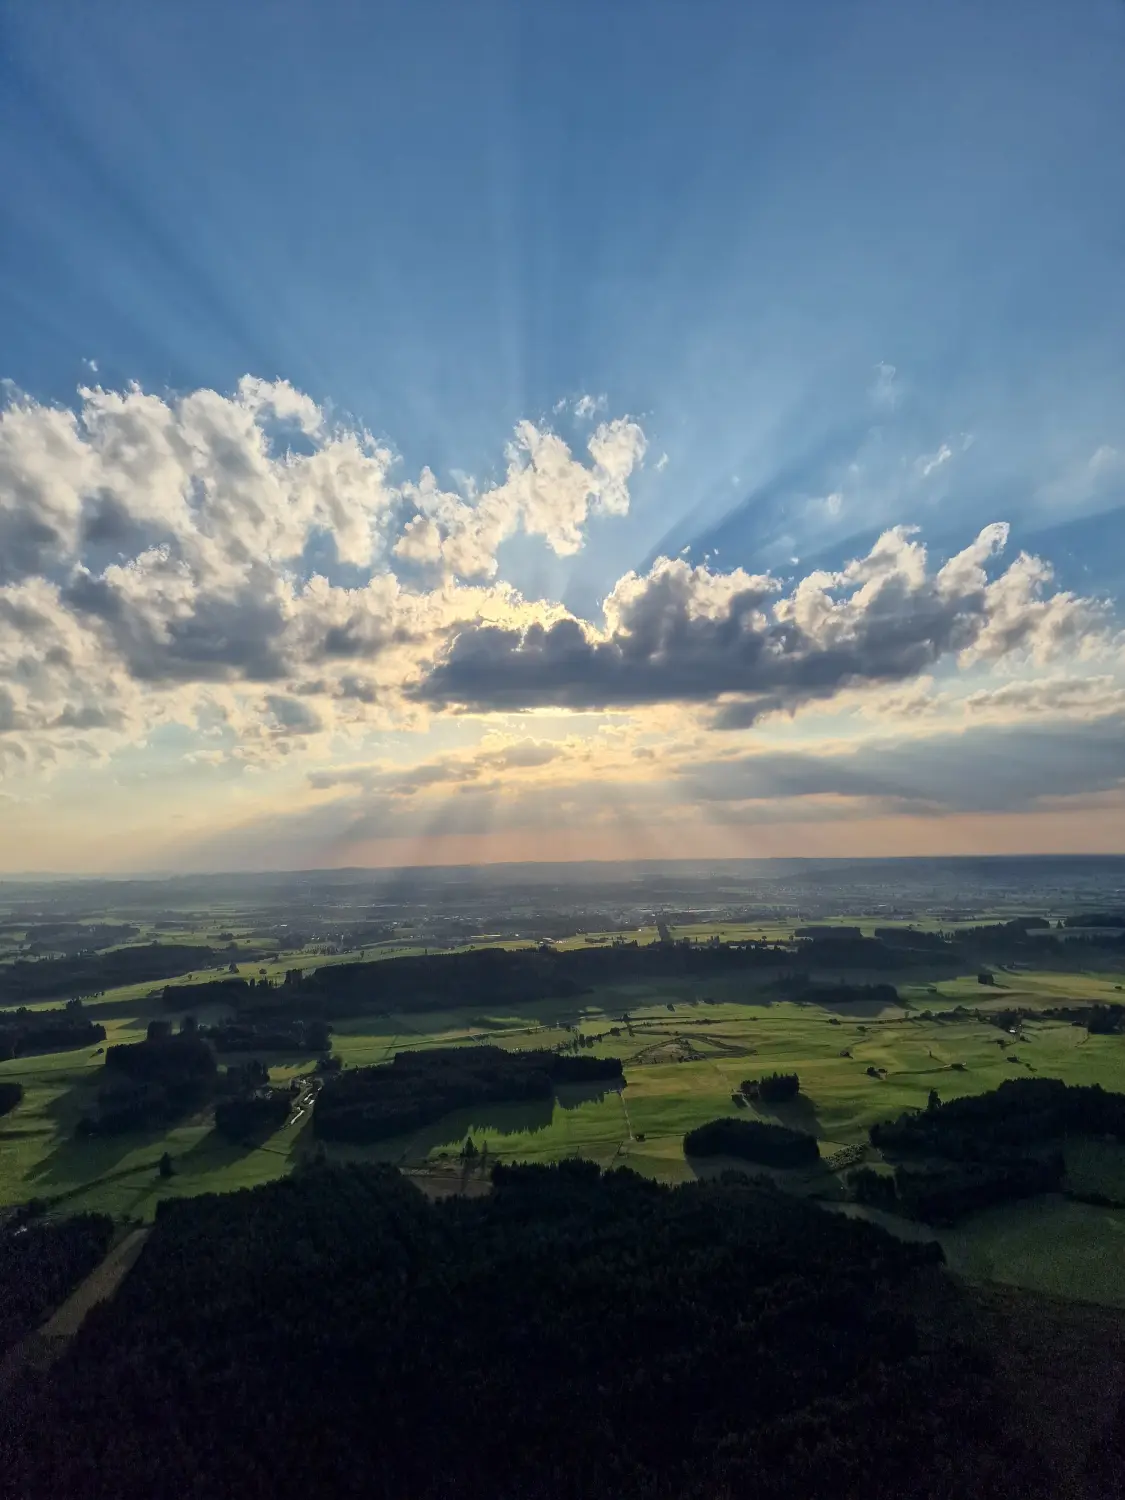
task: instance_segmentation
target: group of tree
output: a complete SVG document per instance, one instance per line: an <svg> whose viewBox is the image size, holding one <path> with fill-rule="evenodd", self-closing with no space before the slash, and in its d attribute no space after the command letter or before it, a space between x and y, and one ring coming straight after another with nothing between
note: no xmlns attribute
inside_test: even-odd
<svg viewBox="0 0 1125 1500"><path fill-rule="evenodd" d="M8 1114L22 1101L24 1094L23 1085L17 1080L0 1080L0 1116Z"/></svg>
<svg viewBox="0 0 1125 1500"><path fill-rule="evenodd" d="M220 1052L237 1051L251 1051L324 1052L329 1050L331 1043L330 1025L322 1019L256 1020L238 1018L200 1027L200 1034Z"/></svg>
<svg viewBox="0 0 1125 1500"><path fill-rule="evenodd" d="M19 1216L0 1229L0 1336L0 1355L32 1333L105 1257L113 1232L113 1222L106 1214L83 1214L55 1221Z"/></svg>
<svg viewBox="0 0 1125 1500"><path fill-rule="evenodd" d="M241 1063L228 1065L219 1075L217 1081L217 1088L220 1093L229 1096L255 1092L268 1086L270 1081L268 1066L259 1059L251 1058Z"/></svg>
<svg viewBox="0 0 1125 1500"><path fill-rule="evenodd" d="M1106 1091L1097 1085L1077 1086L1046 1077L1009 1080L990 1092L942 1103L933 1090L925 1111L912 1111L870 1128L870 1141L890 1158L898 1160L893 1176L866 1168L851 1174L849 1182L856 1200L938 1224L950 1224L966 1214L1000 1203L1059 1189L1066 1179L1062 1146L1069 1135L1125 1137L1125 1095Z"/></svg>
<svg viewBox="0 0 1125 1500"><path fill-rule="evenodd" d="M126 943L139 935L139 928L129 923L83 923L67 921L29 924L24 932L24 948L30 956L37 957L41 955L66 956L91 953L110 946Z"/></svg>
<svg viewBox="0 0 1125 1500"><path fill-rule="evenodd" d="M990 1162L953 1162L913 1166L900 1165L892 1172L879 1172L869 1167L860 1167L848 1174L848 1186L854 1201L938 1226L949 1226L974 1211L1059 1189L1065 1174L1061 1155L1053 1153L1038 1157L1010 1157Z"/></svg>
<svg viewBox="0 0 1125 1500"><path fill-rule="evenodd" d="M215 1088L217 1066L214 1051L206 1040L190 1029L176 1034L158 1030L154 1024L144 1042L111 1046L106 1051L97 1112L84 1117L78 1124L79 1134L117 1134L143 1130L167 1123L206 1103Z"/></svg>
<svg viewBox="0 0 1125 1500"><path fill-rule="evenodd" d="M863 937L862 929L858 926L824 923L826 924L810 924L794 929L795 940L855 940Z"/></svg>
<svg viewBox="0 0 1125 1500"><path fill-rule="evenodd" d="M749 1493L766 1500L864 1496L867 1500L1009 1491L1040 1500L1042 1464L1011 1441L984 1356L956 1340L927 1302L940 1249L911 1244L760 1185L724 1181L671 1188L576 1161L553 1167L495 1168L491 1195L429 1203L391 1169L320 1167L252 1191L166 1202L139 1260L112 1301L95 1308L47 1380L28 1382L1 1412L11 1494L122 1500L270 1495L277 1500L382 1495L424 1500L491 1500L498 1495L575 1500L706 1500ZM950 1284L941 1294L961 1308L968 1294Z"/></svg>
<svg viewBox="0 0 1125 1500"><path fill-rule="evenodd" d="M891 948L903 948L942 954L955 940L952 935L946 932L921 929L910 927L894 927L882 926L873 928L873 936Z"/></svg>
<svg viewBox="0 0 1125 1500"><path fill-rule="evenodd" d="M735 943L635 942L557 950L547 945L532 949L484 948L459 952L388 957L374 962L333 965L313 970L294 970L285 976L284 990L299 997L302 1013L338 1017L379 1011L411 1011L518 1004L541 999L571 999L599 985L665 977L686 977L700 980L745 971L767 971L792 962L790 949L772 943L748 941Z"/></svg>
<svg viewBox="0 0 1125 1500"><path fill-rule="evenodd" d="M1014 1006L979 1013L979 1017L1005 1031L1019 1028L1025 1020L1058 1021L1085 1028L1093 1035L1115 1035L1125 1032L1125 1004L1094 1002L1034 1008Z"/></svg>
<svg viewBox="0 0 1125 1500"><path fill-rule="evenodd" d="M687 979L697 982L744 973L782 979L795 998L826 1004L869 1002L894 1005L899 999L893 983L863 977L911 968L968 972L1034 955L1038 960L1063 952L1060 939L1039 932L1040 918L1019 918L946 935L883 927L875 937L865 937L858 928L813 925L802 929L790 944L763 940L627 942L559 949L546 944L524 949L480 948L463 951L400 955L360 962L289 970L280 985L267 977L247 978L236 973L200 984L166 986L163 1000L170 1009L222 1002L236 1011L239 1020L286 1022L295 1016L328 1021L365 1014L516 1005L547 999L570 1000L600 985L662 979ZM184 948L176 948L186 963L203 968L203 960ZM1103 942L1120 945L1121 939L1108 933ZM854 983L843 977L850 971L862 971Z"/></svg>
<svg viewBox="0 0 1125 1500"><path fill-rule="evenodd" d="M882 1007L897 1006L900 1002L900 997L895 985L886 982L868 983L817 983L802 975L788 981L783 985L783 992L797 1003L816 1004L825 1006L856 1005L862 1004Z"/></svg>
<svg viewBox="0 0 1125 1500"><path fill-rule="evenodd" d="M907 1112L894 1120L873 1125L869 1133L872 1144L892 1155L933 1157L965 1162L986 1162L1021 1154L1032 1148L1050 1145L1070 1134L1125 1137L1125 1094L1106 1091L1099 1085L1069 1085L1057 1079L1039 1077L1008 1080L991 1092L940 1103L933 1097L926 1111Z"/></svg>
<svg viewBox="0 0 1125 1500"><path fill-rule="evenodd" d="M1014 1157L989 1163L954 1162L939 1166L897 1167L894 1178L900 1210L908 1216L936 1225L951 1225L968 1214L1009 1201L1033 1197L1059 1188L1065 1175L1061 1154L1051 1153L1040 1157Z"/></svg>
<svg viewBox="0 0 1125 1500"><path fill-rule="evenodd" d="M210 980L165 985L162 993L162 1001L167 1010L184 1011L200 1007L226 1005L237 1008L248 992L249 982L245 978L228 975Z"/></svg>
<svg viewBox="0 0 1125 1500"><path fill-rule="evenodd" d="M820 1162L816 1138L807 1133L776 1124L755 1120L725 1117L709 1122L686 1133L682 1144L687 1157L731 1156L766 1166L790 1168L813 1166Z"/></svg>
<svg viewBox="0 0 1125 1500"><path fill-rule="evenodd" d="M0 1012L0 1061L24 1055L96 1045L106 1039L106 1028L90 1018L80 1001L73 1001L66 1006L52 1010L33 1011L23 1007L13 1010Z"/></svg>
<svg viewBox="0 0 1125 1500"><path fill-rule="evenodd" d="M800 1089L799 1074L782 1074L777 1072L755 1079L742 1080L740 1091L748 1098L766 1103L777 1103L790 1102L798 1096Z"/></svg>
<svg viewBox="0 0 1125 1500"><path fill-rule="evenodd" d="M0 967L0 1002L14 1003L94 995L115 987L160 980L214 964L216 956L211 947L153 943L117 948L106 952L84 953L66 957L32 960L20 959Z"/></svg>
<svg viewBox="0 0 1125 1500"><path fill-rule="evenodd" d="M216 1102L214 1114L215 1127L218 1133L233 1142L242 1142L273 1132L286 1122L292 1108L292 1096L287 1090L266 1088L260 1088L220 1099Z"/></svg>
<svg viewBox="0 0 1125 1500"><path fill-rule="evenodd" d="M909 967L941 965L950 969L956 965L958 957L957 950L950 945L948 951L927 949L920 951L905 945L891 946L878 938L862 936L858 929L840 928L825 931L824 935L796 939L796 954L801 966L814 970L834 972L852 969L874 971L899 969Z"/></svg>
<svg viewBox="0 0 1125 1500"><path fill-rule="evenodd" d="M397 1052L391 1064L348 1070L327 1078L317 1098L313 1113L314 1133L326 1140L357 1142L372 1141L418 1129L452 1111L470 1105L550 1098L557 1084L573 1082L601 1082L619 1086L623 1077L620 1059L565 1055L543 1050L507 1051L493 1045Z"/></svg>

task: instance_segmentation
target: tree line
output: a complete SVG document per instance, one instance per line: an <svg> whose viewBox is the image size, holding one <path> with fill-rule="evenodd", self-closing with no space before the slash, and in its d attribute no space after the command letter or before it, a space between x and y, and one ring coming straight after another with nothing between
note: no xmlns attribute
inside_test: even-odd
<svg viewBox="0 0 1125 1500"><path fill-rule="evenodd" d="M763 1165L785 1168L806 1167L819 1163L819 1152L816 1139L807 1133L768 1122L727 1117L714 1120L685 1133L683 1144L685 1155L689 1157L732 1156Z"/></svg>
<svg viewBox="0 0 1125 1500"><path fill-rule="evenodd" d="M995 1160L999 1156L1018 1155L1026 1149L1058 1141L1069 1133L1125 1138L1125 1094L1110 1092L1097 1085L1070 1085L1051 1077L1009 1079L990 1092L941 1103L933 1093L927 1110L904 1113L894 1120L872 1125L868 1134L873 1145L890 1154L935 1157L967 1162Z"/></svg>
<svg viewBox="0 0 1125 1500"><path fill-rule="evenodd" d="M164 979L196 969L208 968L217 962L219 956L211 947L153 943L57 958L45 958L33 961L24 959L0 966L0 1001L11 1003L95 995L115 987Z"/></svg>
<svg viewBox="0 0 1125 1500"><path fill-rule="evenodd" d="M313 1113L313 1131L324 1140L358 1142L373 1141L415 1130L453 1111L470 1105L550 1098L557 1084L573 1082L602 1082L619 1085L623 1080L621 1059L563 1055L543 1050L507 1051L494 1045L430 1049L397 1053L391 1064L347 1070L328 1078L318 1094Z"/></svg>
<svg viewBox="0 0 1125 1500"><path fill-rule="evenodd" d="M94 1045L106 1039L105 1027L91 1019L79 1002L73 1002L65 1007L42 1011L32 1011L24 1007L0 1012L0 1061L25 1055Z"/></svg>
<svg viewBox="0 0 1125 1500"><path fill-rule="evenodd" d="M96 1111L79 1121L78 1133L84 1135L127 1133L149 1129L169 1122L204 1104L214 1093L217 1070L215 1054L209 1043L190 1028L174 1034L157 1028L168 1023L152 1023L149 1036L141 1043L112 1045L106 1051Z"/></svg>
<svg viewBox="0 0 1125 1500"><path fill-rule="evenodd" d="M199 1027L199 1034L221 1052L234 1051L261 1052L266 1051L326 1052L331 1046L331 1030L329 1024L322 1019L262 1020L240 1018Z"/></svg>
<svg viewBox="0 0 1125 1500"><path fill-rule="evenodd" d="M895 1120L874 1124L869 1133L871 1142L887 1156L899 1159L892 1175L863 1167L849 1174L849 1186L855 1200L944 1226L987 1206L1061 1189L1066 1181L1062 1143L1069 1134L1125 1138L1125 1096L1094 1085L1068 1085L1054 1078L1027 1078L1004 1081L995 1091L942 1103L933 1090L925 1111L908 1111Z"/></svg>

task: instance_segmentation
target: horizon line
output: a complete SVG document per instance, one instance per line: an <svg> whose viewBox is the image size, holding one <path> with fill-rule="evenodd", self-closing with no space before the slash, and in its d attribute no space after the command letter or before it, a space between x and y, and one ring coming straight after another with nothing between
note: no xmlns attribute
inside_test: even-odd
<svg viewBox="0 0 1125 1500"><path fill-rule="evenodd" d="M390 877L412 874L513 869L577 868L582 866L648 868L694 866L900 864L1022 861L1125 862L1125 849L1117 853L1041 851L1037 852L893 855L792 855L610 859L505 860L424 865L316 866L269 870L236 870L198 869L183 871L153 871L122 873L96 872L20 872L0 875L0 886L52 882L156 883L194 879L254 879L328 875L364 875Z"/></svg>

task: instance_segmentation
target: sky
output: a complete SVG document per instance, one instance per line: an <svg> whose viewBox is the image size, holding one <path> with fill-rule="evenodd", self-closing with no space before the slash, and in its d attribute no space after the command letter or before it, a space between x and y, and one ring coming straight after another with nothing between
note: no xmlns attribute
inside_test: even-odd
<svg viewBox="0 0 1125 1500"><path fill-rule="evenodd" d="M1121 851L1125 848L1125 106L1125 7L1117 0L739 2L735 0L402 0L153 5L143 0L0 0L0 873L282 869L535 860Z"/></svg>

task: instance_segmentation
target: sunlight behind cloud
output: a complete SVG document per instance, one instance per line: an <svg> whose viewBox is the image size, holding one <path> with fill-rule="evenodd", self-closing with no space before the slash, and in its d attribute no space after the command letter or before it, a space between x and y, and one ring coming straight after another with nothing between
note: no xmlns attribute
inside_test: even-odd
<svg viewBox="0 0 1125 1500"><path fill-rule="evenodd" d="M552 848L627 846L626 852L716 840L820 820L861 822L918 804L933 818L960 808L932 785L898 792L885 752L863 734L930 716L939 735L959 710L964 722L1105 721L1122 712L1121 649L1105 604L1054 586L1049 562L1024 552L1004 561L1010 528L996 522L941 560L911 526L893 526L848 561L792 578L725 564L718 547L701 563L665 557L615 580L595 620L573 613L557 598L527 596L501 575L501 547L518 533L565 559L626 516L649 438L635 419L607 414L602 398L575 401L574 414L590 421L582 452L544 422L519 422L499 476L445 488L430 468L409 480L388 441L339 422L292 384L244 376L230 396L206 389L177 396L83 387L74 411L15 395L0 416L0 769L21 795L78 773L144 779L137 754L171 787L177 775L258 777L260 789L237 800L247 818L191 846L225 860L228 836L265 859L368 860L392 850L512 849L537 836ZM770 738L817 774L797 789L751 780L714 827L716 786L731 784L725 739L753 732L758 749L744 764L760 780L770 766ZM305 776L281 821L254 832L285 766ZM1112 791L1116 781L1087 758L1067 795ZM824 715L850 726L846 757L823 761ZM954 757L991 754L988 739L962 734ZM370 755L373 737L400 736L396 759ZM920 463L923 478L953 456L946 443ZM325 572L307 561L313 542L336 558ZM1021 805L1031 808L1048 790L1032 777ZM888 401L893 375L880 371L879 400ZM842 500L834 491L823 508L835 520ZM988 798L960 810L987 813Z"/></svg>

